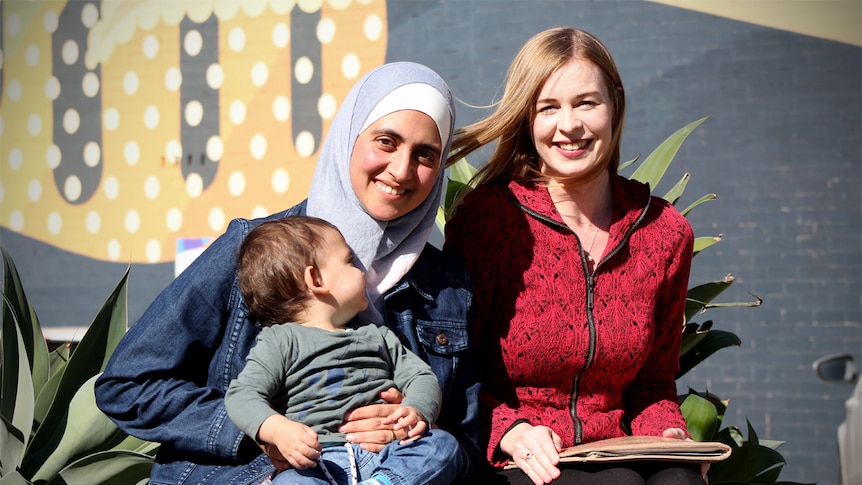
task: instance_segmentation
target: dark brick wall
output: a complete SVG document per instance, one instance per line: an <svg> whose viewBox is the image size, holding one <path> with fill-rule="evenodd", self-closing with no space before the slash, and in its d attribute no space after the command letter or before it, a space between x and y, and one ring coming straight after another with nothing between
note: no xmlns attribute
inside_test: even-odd
<svg viewBox="0 0 862 485"><path fill-rule="evenodd" d="M712 309L698 320L713 319L717 327L738 333L743 347L722 350L681 380L680 388L708 389L731 401L726 423L744 427L748 418L763 439L787 440L781 450L788 462L781 479L832 485L838 484L835 429L844 416L844 402L851 388L818 381L811 368L812 360L831 352L848 352L862 361L862 276L862 59L860 48L646 2L624 1L391 1L387 60L418 60L440 71L466 105L486 105L499 96L503 75L515 51L529 36L549 26L570 25L588 30L602 39L614 55L626 85L629 109L623 147L623 159L646 155L677 128L704 116L711 116L684 144L667 178L676 180L684 171L693 173L682 206L707 193L717 192L719 199L698 208L690 217L697 236L724 234L723 242L696 257L692 284L718 279L731 272L737 279L722 301L750 300L750 292L765 299L761 308ZM0 239L14 257L31 300L45 325L81 324L90 321L123 272L126 265L97 262L59 251L2 229ZM134 321L173 274L173 265L134 265L130 278L129 315ZM484 111L459 104L458 124L463 125L480 117Z"/></svg>

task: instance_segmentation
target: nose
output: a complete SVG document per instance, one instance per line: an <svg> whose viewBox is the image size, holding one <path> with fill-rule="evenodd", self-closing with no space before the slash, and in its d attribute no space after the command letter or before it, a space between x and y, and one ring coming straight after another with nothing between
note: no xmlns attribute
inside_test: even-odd
<svg viewBox="0 0 862 485"><path fill-rule="evenodd" d="M576 110L569 108L561 109L561 118L558 127L561 132L570 133L575 131L581 128L582 124L581 120Z"/></svg>
<svg viewBox="0 0 862 485"><path fill-rule="evenodd" d="M411 177L413 168L410 152L402 149L395 152L390 161L387 171L395 180L395 181L400 183L406 181Z"/></svg>

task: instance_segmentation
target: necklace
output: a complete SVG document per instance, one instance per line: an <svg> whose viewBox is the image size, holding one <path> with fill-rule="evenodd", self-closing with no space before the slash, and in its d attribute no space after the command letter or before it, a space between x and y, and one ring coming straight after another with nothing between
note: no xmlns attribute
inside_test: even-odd
<svg viewBox="0 0 862 485"><path fill-rule="evenodd" d="M592 253L592 249L597 237L598 231L599 233L599 228L600 227L596 226L592 239L586 254L586 260L589 262L593 262L594 260L591 253Z"/></svg>

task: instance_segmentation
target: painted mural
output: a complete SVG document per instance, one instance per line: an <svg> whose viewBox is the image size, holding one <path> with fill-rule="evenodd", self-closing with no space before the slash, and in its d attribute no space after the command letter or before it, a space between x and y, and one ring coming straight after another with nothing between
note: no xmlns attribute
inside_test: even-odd
<svg viewBox="0 0 862 485"><path fill-rule="evenodd" d="M291 206L305 197L322 137L340 102L357 79L384 60L386 49L386 6L384 0L152 0L36 1L0 0L0 226L64 250L103 261L152 263L174 261L178 252L191 251L221 233L233 217L258 217Z"/></svg>

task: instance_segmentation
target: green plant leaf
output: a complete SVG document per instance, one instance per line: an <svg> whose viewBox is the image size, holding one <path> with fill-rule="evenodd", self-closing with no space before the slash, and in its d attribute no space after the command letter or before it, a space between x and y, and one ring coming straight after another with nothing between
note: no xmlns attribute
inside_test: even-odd
<svg viewBox="0 0 862 485"><path fill-rule="evenodd" d="M681 211L682 216L687 216L694 208L705 202L716 200L717 198L716 194L706 194L697 200Z"/></svg>
<svg viewBox="0 0 862 485"><path fill-rule="evenodd" d="M690 173L685 173L681 179L681 180L676 183L662 198L674 205L676 204L678 200L682 195L690 179Z"/></svg>
<svg viewBox="0 0 862 485"><path fill-rule="evenodd" d="M10 473L0 476L0 485L31 485L31 482L27 481L26 478L17 471L14 471Z"/></svg>
<svg viewBox="0 0 862 485"><path fill-rule="evenodd" d="M34 392L26 350L26 343L13 313L6 314L12 321L7 326L5 320L2 329L3 353L4 359L2 371L2 391L4 399L10 401L11 407L8 415L4 413L0 417L8 427L4 432L4 438L10 438L9 449L4 452L4 461L0 465L4 469L14 470L21 462L33 427L33 414ZM19 449L16 443L11 441L16 435L20 437L20 443L23 449ZM10 304L9 299L3 294L3 308Z"/></svg>
<svg viewBox="0 0 862 485"><path fill-rule="evenodd" d="M714 245L721 241L722 235L716 236L707 236L699 237L695 238L693 246L693 256L697 254L705 249Z"/></svg>
<svg viewBox="0 0 862 485"><path fill-rule="evenodd" d="M734 282L734 278L730 273L720 280L707 283L688 289L687 298L685 309L685 322L690 321L693 316L706 309L706 305L728 288Z"/></svg>
<svg viewBox="0 0 862 485"><path fill-rule="evenodd" d="M129 268L123 276L96 316L73 353L58 385L49 410L30 443L21 468L23 476L32 476L56 449L62 438L68 423L69 415L68 406L80 387L92 377L102 371L115 347L127 329L126 294Z"/></svg>
<svg viewBox="0 0 862 485"><path fill-rule="evenodd" d="M786 460L777 452L769 448L757 445L745 445L733 449L731 455L726 460L712 464L708 473L710 485L739 483L760 484L773 484L777 478Z"/></svg>
<svg viewBox="0 0 862 485"><path fill-rule="evenodd" d="M24 433L10 422L4 417L0 416L0 478L16 470L24 454L26 446L25 445L26 439Z"/></svg>
<svg viewBox="0 0 862 485"><path fill-rule="evenodd" d="M684 354L680 356L680 367L674 379L678 379L711 355L724 348L741 345L741 341L738 336L731 332L718 330L711 330L706 333Z"/></svg>
<svg viewBox="0 0 862 485"><path fill-rule="evenodd" d="M70 402L68 416L68 422L63 435L55 450L49 455L40 468L32 477L33 481L47 480L54 476L69 463L82 456L112 448L124 439L126 435L106 416L96 406L94 390L94 384L97 376L94 376L83 384Z"/></svg>
<svg viewBox="0 0 862 485"><path fill-rule="evenodd" d="M689 394L680 405L680 409L685 419L687 428L692 439L699 442L714 440L715 434L720 425L720 422L717 409L710 401L696 394Z"/></svg>
<svg viewBox="0 0 862 485"><path fill-rule="evenodd" d="M709 117L705 117L690 123L677 131L660 144L641 164L632 175L631 178L648 184L653 188L657 187L668 167L673 160L681 145L690 133L694 130Z"/></svg>
<svg viewBox="0 0 862 485"><path fill-rule="evenodd" d="M46 483L46 485L106 485L146 483L151 471L153 460L150 456L125 450L114 450L91 454L74 462L60 472L58 476Z"/></svg>

